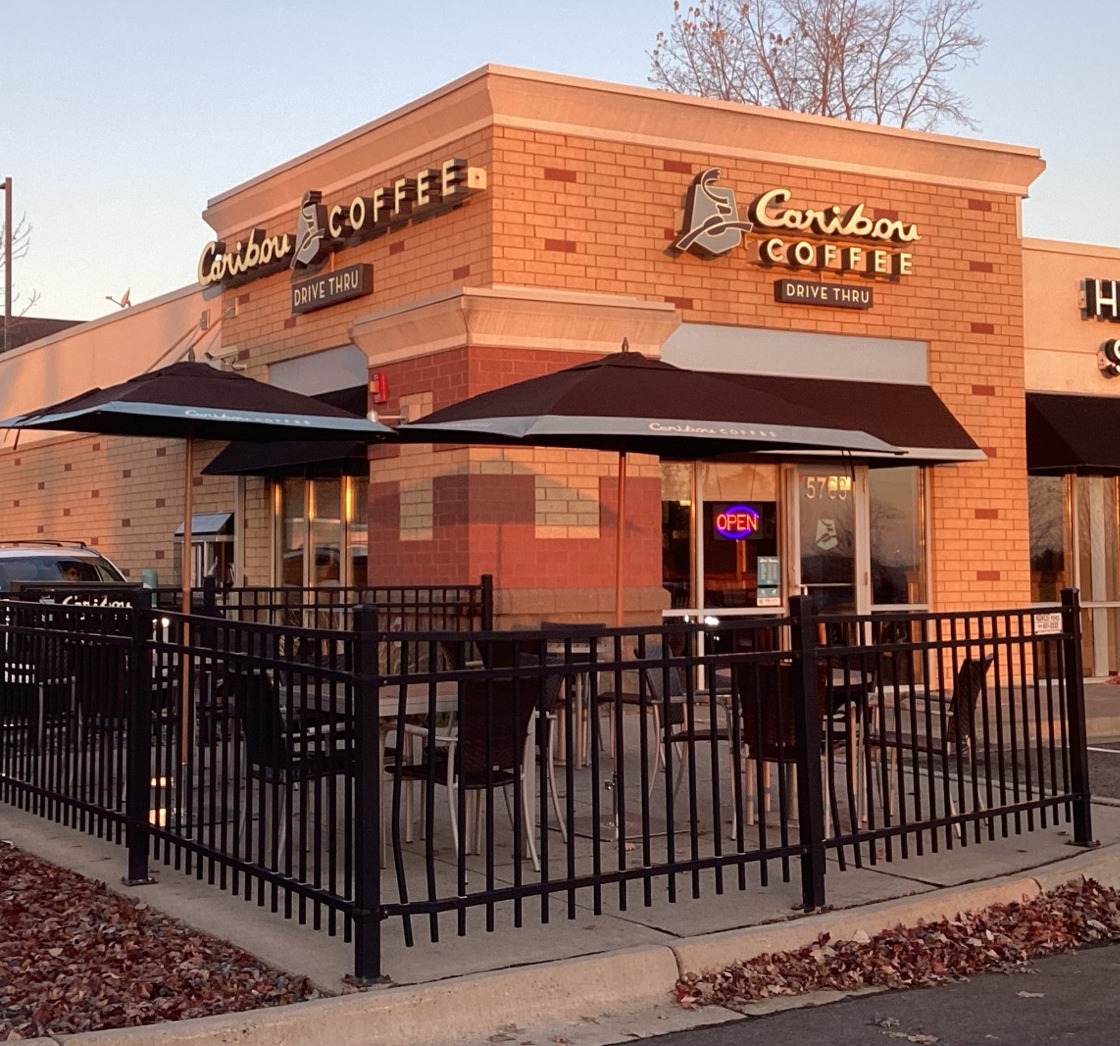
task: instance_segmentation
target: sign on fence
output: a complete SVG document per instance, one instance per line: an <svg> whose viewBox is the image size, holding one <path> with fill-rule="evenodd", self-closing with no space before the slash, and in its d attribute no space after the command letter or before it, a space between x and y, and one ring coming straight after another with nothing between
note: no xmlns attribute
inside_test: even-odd
<svg viewBox="0 0 1120 1046"><path fill-rule="evenodd" d="M1033 631L1036 636L1058 634L1063 633L1061 612L1056 612L1037 613L1033 614Z"/></svg>

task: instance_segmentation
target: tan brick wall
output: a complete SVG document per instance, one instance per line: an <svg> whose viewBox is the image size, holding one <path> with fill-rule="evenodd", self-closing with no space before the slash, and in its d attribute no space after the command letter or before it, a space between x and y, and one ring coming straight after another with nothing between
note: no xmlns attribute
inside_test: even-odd
<svg viewBox="0 0 1120 1046"><path fill-rule="evenodd" d="M930 539L933 568L933 603L944 608L1024 603L1029 597L1023 383L1022 268L1016 199L1009 195L707 154L701 155L524 129L497 128L490 190L495 205L494 276L500 282L629 295L675 303L687 321L928 341L930 383L989 456L987 462L935 468L931 485L934 526ZM918 225L922 238L912 245L913 273L896 281L871 281L849 274L825 273L825 280L873 287L875 307L861 311L790 305L774 301L773 282L781 274L813 279L813 273L763 268L743 249L709 260L665 250L681 223L682 197L693 175L710 165L722 168L720 184L735 188L740 209L762 190L780 185L793 191L792 207L864 204L872 216L895 216Z"/></svg>
<svg viewBox="0 0 1120 1046"><path fill-rule="evenodd" d="M316 158L312 185L340 201L455 154L488 171L488 188L460 207L335 254L332 265L372 263L374 293L362 299L300 316L291 315L287 271L225 293L222 344L235 348L252 376L265 377L270 363L347 343L358 318L454 288L510 285L671 303L688 322L923 340L929 343L929 381L989 456L984 463L939 467L931 472L933 603L948 608L1025 602L1029 594L1023 418L1023 274L1014 190L970 189L970 159L937 147L957 167L931 180L883 174L884 132L766 116L771 141L775 121L788 120L790 134L856 144L861 135L879 167L860 171L860 153L829 145L837 159L818 163L780 163L748 154L753 139L724 135L719 148L672 146L651 116L655 104L681 129L688 101L657 97L633 102L644 123L581 134L545 128L545 118L579 127L579 106L526 118L489 117L455 125L448 115L455 102L432 102L431 118L468 131L445 134L426 152L418 115L411 144L385 151L340 141L330 171ZM525 595L547 593L551 612L580 598L592 607L610 607L616 518L615 462L610 455L413 448L374 451L370 493L371 572L376 580L415 582L474 579L483 571ZM863 312L775 303L772 282L788 270L763 270L743 249L709 260L669 252L691 176L716 165L742 207L762 189L784 185L798 208L864 203L869 213L918 223L922 239L912 246L913 275L874 283L875 306ZM0 455L0 494L6 533L94 539L129 571L155 565L165 581L172 577L171 534L182 518L182 447L142 440L64 439ZM433 406L566 365L578 356L510 338L505 344L466 344L415 358L380 361L367 345L372 364L390 375L391 414L402 398L430 395ZM657 593L661 581L658 466L648 460L632 462L626 517L626 584L636 591ZM251 478L246 481L246 515L250 536L243 574L258 583L270 574L268 484ZM198 478L195 511L233 508L232 479ZM284 210L259 219L271 231L294 230L298 195L283 189ZM905 134L897 138L899 163L929 164L932 146ZM699 109L695 142L731 114ZM287 167L267 176L279 187L299 179ZM544 89L537 81L516 84L508 97ZM990 180L998 165L993 155L976 153ZM857 276L827 273L828 281L868 284ZM219 231L231 243L247 226ZM605 110L622 95L602 93ZM497 76L493 97L509 87Z"/></svg>
<svg viewBox="0 0 1120 1046"><path fill-rule="evenodd" d="M462 207L405 226L331 256L327 264L339 267L368 262L373 266L373 295L301 315L292 315L290 297L291 274L287 270L245 284L224 294L226 304L236 298L236 315L224 320L223 344L236 346L251 375L260 376L269 363L350 342L350 329L356 316L420 297L445 287L465 284L486 285L494 282L488 243L494 197L488 189L473 196ZM393 179L439 163L451 155L467 158L472 166L489 168L491 146L481 130L410 160L407 166L380 169L342 188L332 189L327 202L349 201L355 194L368 193ZM298 200L293 200L291 212L269 218L269 231L295 230ZM247 229L222 230L227 243L245 236Z"/></svg>
<svg viewBox="0 0 1120 1046"><path fill-rule="evenodd" d="M0 497L5 538L48 538L86 541L111 558L127 575L138 579L141 569L155 568L161 584L177 583L179 563L173 547L173 533L183 520L184 492L184 446L182 442L106 436L61 436L0 453ZM232 481L227 477L204 477L197 473L222 445L209 443L196 446L193 492L194 512L234 511Z"/></svg>

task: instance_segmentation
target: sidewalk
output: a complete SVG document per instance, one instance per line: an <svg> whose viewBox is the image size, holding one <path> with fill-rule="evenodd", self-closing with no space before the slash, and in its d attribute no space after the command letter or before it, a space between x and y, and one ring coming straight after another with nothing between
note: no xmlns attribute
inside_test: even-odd
<svg viewBox="0 0 1120 1046"><path fill-rule="evenodd" d="M0 837L40 857L95 878L193 926L232 941L279 968L307 976L331 998L291 1006L185 1022L63 1037L58 1040L89 1045L221 1043L343 1046L380 1043L402 1046L460 1041L484 1043L496 1034L528 1042L530 1028L543 1022L574 1046L592 1046L735 1017L719 1010L682 1011L669 995L681 972L714 968L760 952L798 948L826 931L836 938L947 916L1000 901L1013 901L1084 874L1120 887L1120 805L1104 801L1093 805L1093 831L1102 848L1088 851L1069 845L1071 829L1063 826L861 869L829 868L828 895L832 912L804 917L793 909L801 897L797 881L760 886L752 869L748 889L714 896L709 879L699 900L690 899L688 876L678 877L678 902L670 905L656 892L652 907L642 907L640 890L630 889L628 910L620 910L617 889L604 890L603 915L592 914L589 894L581 896L576 920L568 920L561 900L552 903L549 924L540 926L539 904L526 905L524 927L513 929L511 908L499 907L497 933L484 933L481 913L472 913L472 934L458 939L449 919L438 944L428 942L426 925L416 925L417 947L407 949L392 923L386 928L384 963L394 985L346 994L343 979L352 964L352 947L157 864L158 883L130 890L120 886L124 849L0 805ZM1090 743L1120 738L1120 687L1086 685Z"/></svg>

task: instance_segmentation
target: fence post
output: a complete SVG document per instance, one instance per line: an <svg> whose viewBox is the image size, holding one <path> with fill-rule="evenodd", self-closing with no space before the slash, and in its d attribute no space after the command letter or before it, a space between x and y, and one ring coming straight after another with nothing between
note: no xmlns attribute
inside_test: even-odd
<svg viewBox="0 0 1120 1046"><path fill-rule="evenodd" d="M803 596L795 595L790 598L792 622L791 632L793 659L791 672L797 757L799 831L801 847L802 906L807 910L818 910L825 906L825 866L823 791L820 754L821 734L820 695L818 691L816 620L811 603Z"/></svg>
<svg viewBox="0 0 1120 1046"><path fill-rule="evenodd" d="M128 724L127 728L126 817L127 873L123 880L125 885L134 886L153 882L148 873L150 792L151 788L152 689L151 644L153 623L151 614L153 595L152 591L139 591L129 595L131 631L128 652Z"/></svg>
<svg viewBox="0 0 1120 1046"><path fill-rule="evenodd" d="M1065 588L1061 593L1066 699L1070 755L1071 783L1073 795L1074 844L1082 846L1100 845L1092 839L1091 796L1088 763L1086 714L1084 693L1079 592L1076 588Z"/></svg>
<svg viewBox="0 0 1120 1046"><path fill-rule="evenodd" d="M488 632L494 630L494 599L493 578L492 574L483 574L480 578L482 597L481 619L480 626L482 631Z"/></svg>
<svg viewBox="0 0 1120 1046"><path fill-rule="evenodd" d="M203 579L202 588L202 614L206 616L216 616L217 608L217 586L216 579L212 576L208 576Z"/></svg>
<svg viewBox="0 0 1120 1046"><path fill-rule="evenodd" d="M354 972L351 979L355 984L368 985L387 981L381 970L381 848L382 782L378 773L377 747L380 743L378 693L381 681L378 659L378 607L360 604L353 611L355 653L353 725L354 793L354 822L351 829L354 834L355 873L354 942Z"/></svg>

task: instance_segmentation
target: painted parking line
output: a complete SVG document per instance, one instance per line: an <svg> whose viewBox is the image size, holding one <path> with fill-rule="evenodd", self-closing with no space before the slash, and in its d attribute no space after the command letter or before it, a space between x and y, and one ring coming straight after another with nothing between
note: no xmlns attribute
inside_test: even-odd
<svg viewBox="0 0 1120 1046"><path fill-rule="evenodd" d="M1110 747L1088 746L1086 751L1107 754L1115 754L1120 755L1120 742L1118 742L1116 747Z"/></svg>

